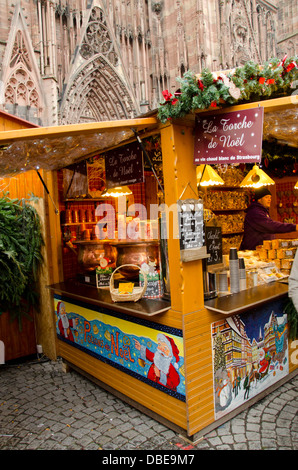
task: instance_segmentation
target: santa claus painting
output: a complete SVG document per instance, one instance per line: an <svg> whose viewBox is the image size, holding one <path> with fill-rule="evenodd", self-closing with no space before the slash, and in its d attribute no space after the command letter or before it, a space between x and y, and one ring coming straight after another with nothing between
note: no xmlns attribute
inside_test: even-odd
<svg viewBox="0 0 298 470"><path fill-rule="evenodd" d="M59 331L61 336L71 341L75 341L74 340L73 334L71 328L74 328L78 323L78 319L73 320L68 318L67 315L65 306L64 302L58 302L57 307L58 325Z"/></svg>
<svg viewBox="0 0 298 470"><path fill-rule="evenodd" d="M179 359L179 351L173 339L163 334L158 334L158 345L155 353L151 351L139 342L138 340L134 339L136 349L140 352L141 359L152 363L149 369L147 378L161 385L165 386L174 391L176 391L180 381L179 373L177 371Z"/></svg>

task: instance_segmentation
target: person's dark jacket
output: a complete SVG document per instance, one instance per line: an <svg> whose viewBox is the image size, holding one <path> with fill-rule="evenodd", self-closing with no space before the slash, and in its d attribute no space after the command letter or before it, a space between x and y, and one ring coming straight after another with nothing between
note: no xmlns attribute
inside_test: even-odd
<svg viewBox="0 0 298 470"><path fill-rule="evenodd" d="M244 234L240 249L241 250L254 250L258 245L262 245L264 240L270 240L275 238L273 234L282 233L286 233L296 231L296 224L283 223L270 219L269 211L260 203L256 201L251 203L251 204L246 210L246 214L244 224Z"/></svg>

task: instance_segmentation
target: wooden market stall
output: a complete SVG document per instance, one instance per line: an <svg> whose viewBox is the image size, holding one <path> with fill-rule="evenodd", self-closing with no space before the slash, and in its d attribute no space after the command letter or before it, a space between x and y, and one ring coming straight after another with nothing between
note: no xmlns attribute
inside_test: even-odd
<svg viewBox="0 0 298 470"><path fill-rule="evenodd" d="M54 340L52 324L49 312L46 308L46 304L49 304L49 295L45 290L42 297L44 304L46 297L48 299L45 305L41 305L41 313L36 317L36 312L32 312L30 320L24 316L21 327L21 329L16 318L13 322L8 311L1 312L0 319L0 339L3 343L4 355L5 362L37 354L36 346L41 339L41 335L44 345L44 352L50 357L56 357L55 348L53 345ZM45 190L38 176L35 171L28 171L0 178L0 182L1 198L5 195L12 199L22 199L29 200L30 194L34 194L39 200L37 209L41 217L44 229L44 233L46 233L45 225L46 221L44 215L46 211ZM31 129L39 127L27 121L0 110L0 132L4 132L22 129ZM42 274L43 282L53 282L48 276L48 268ZM46 251L42 254L46 258ZM44 289L41 285L40 290Z"/></svg>
<svg viewBox="0 0 298 470"><path fill-rule="evenodd" d="M291 358L291 344L287 336L287 323L283 311L283 303L287 296L287 285L275 282L265 287L254 287L226 298L204 300L204 277L203 264L207 254L205 246L181 244L177 231L177 203L181 208L187 200L197 205L201 218L195 221L200 231L203 225L201 202L197 195L196 167L193 162L195 114L162 124L154 117L124 121L104 122L0 133L0 143L18 144L20 151L20 167L26 156L25 146L35 144L35 150L31 154L31 161L44 169L51 194L55 201L59 200L55 177L56 171L92 156L128 145L136 140L136 131L141 140L151 135L159 135L161 143L165 206L171 208L166 238L170 293L170 297L153 299L144 297L135 302L113 302L109 289L101 289L74 279L62 277L58 255L62 250L60 219L52 214L48 243L54 256L49 264L54 272L50 289L53 295L53 329L57 334L56 344L57 352L69 366L86 375L103 387L171 427L183 431L190 437L196 437L217 426L257 400L297 372L297 366ZM280 341L280 349L270 356L272 369L267 369L269 380L257 381L244 388L245 377L257 361L255 356L259 348L268 356L267 340L272 352L276 336ZM225 112L262 106L266 117L271 112L278 113L295 106L289 98L273 100L226 108ZM161 365L158 372L154 365L164 363L157 353L162 348L172 355L171 364ZM241 392L234 385L238 376L243 386ZM256 333L253 326L257 317L260 330ZM63 325L62 315L66 312L70 316Z"/></svg>

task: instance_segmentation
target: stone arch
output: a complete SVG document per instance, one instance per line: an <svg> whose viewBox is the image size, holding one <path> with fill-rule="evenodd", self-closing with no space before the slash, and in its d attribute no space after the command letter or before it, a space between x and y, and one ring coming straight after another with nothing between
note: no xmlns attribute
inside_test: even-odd
<svg viewBox="0 0 298 470"><path fill-rule="evenodd" d="M94 57L88 62L83 65L73 79L64 97L60 112L61 120L61 124L65 124L102 121L117 120L132 118L136 116L137 112L124 82L114 68L104 56L100 55Z"/></svg>

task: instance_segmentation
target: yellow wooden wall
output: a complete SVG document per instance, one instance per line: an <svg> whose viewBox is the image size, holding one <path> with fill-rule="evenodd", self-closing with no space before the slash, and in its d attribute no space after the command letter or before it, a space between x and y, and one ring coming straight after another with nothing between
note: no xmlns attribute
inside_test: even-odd
<svg viewBox="0 0 298 470"><path fill-rule="evenodd" d="M290 374L295 372L298 368L298 338L295 340L290 340L289 343L289 370Z"/></svg>
<svg viewBox="0 0 298 470"><path fill-rule="evenodd" d="M4 193L8 192L7 196L13 199L16 198L22 199L21 198L29 199L31 192L37 197L44 197L44 189L42 185L36 172L34 171L29 171L24 173L12 176L8 178L0 178L0 196L2 197Z"/></svg>
<svg viewBox="0 0 298 470"><path fill-rule="evenodd" d="M212 352L210 324L214 320L204 308L202 268L202 261L198 260L187 262L181 262L180 255L179 241L169 234L168 246L169 252L172 316L175 311L182 324L184 343L184 350L186 389L186 415L187 433L191 436L214 421L213 388ZM172 125L166 125L161 131L161 138L163 153L163 157L165 188L165 202L169 207L175 204L179 199L198 198L196 180L196 168L193 162L193 121L185 122Z"/></svg>
<svg viewBox="0 0 298 470"><path fill-rule="evenodd" d="M59 215L55 214L54 206L49 198L39 177L35 170L33 170L0 179L0 197L3 197L5 193L10 199L29 199L31 194L39 198L38 202L33 205L36 209L40 217L45 245L44 244L43 255L44 261L41 268L39 289L41 298L40 307L40 311L35 313L35 322L31 324L32 332L35 341L43 346L43 351L50 359L56 359L57 356L52 304L52 299L49 291L46 286L60 280L62 270L61 265L62 259L60 250L61 246L59 227ZM38 127L33 124L1 111L0 112L0 131L8 131ZM58 196L57 189L56 172L46 172L41 170L40 173L48 188L52 198L57 204ZM28 329L26 335L31 334ZM30 340L26 337L26 341Z"/></svg>
<svg viewBox="0 0 298 470"><path fill-rule="evenodd" d="M44 197L44 189L35 171L30 171L22 174L15 175L8 178L0 178L0 195L1 197L3 192L9 192L9 197L14 198L27 198L30 192L34 193L38 197ZM2 111L0 111L0 131L8 131L29 128L34 128L38 126L18 118Z"/></svg>
<svg viewBox="0 0 298 470"><path fill-rule="evenodd" d="M45 244L42 251L43 261L40 271L39 282L40 304L39 310L35 312L34 323L31 324L32 334L35 337L34 342L42 345L44 354L52 359L56 359L57 355L56 350L56 342L52 309L52 300L50 292L46 286L59 281L59 265L61 268L61 256L59 251L61 244L57 229L59 218L55 213L52 203L48 199L46 192L36 172L33 170L7 178L0 178L0 197L6 195L12 199L28 199L32 193L38 198L37 202L32 202L33 207L37 210L41 222L43 237ZM52 177L51 173L47 175L41 170L41 174L48 184L51 182ZM26 334L28 336L31 332L28 330ZM24 355L32 354L33 353L30 349L30 353Z"/></svg>
<svg viewBox="0 0 298 470"><path fill-rule="evenodd" d="M39 127L34 124L22 119L0 110L0 131L5 131L21 129L30 128L34 128Z"/></svg>

